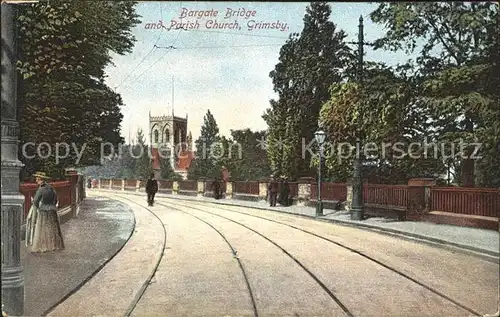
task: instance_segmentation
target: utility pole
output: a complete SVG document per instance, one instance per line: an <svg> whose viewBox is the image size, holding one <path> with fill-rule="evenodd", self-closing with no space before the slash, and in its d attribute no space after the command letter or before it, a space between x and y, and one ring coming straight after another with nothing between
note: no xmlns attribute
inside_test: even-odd
<svg viewBox="0 0 500 317"><path fill-rule="evenodd" d="M16 120L17 112L17 77L16 62L17 58L16 35L16 5L5 2L1 2L1 36L2 42L1 47L2 51L1 64L2 70L1 77L2 81L1 140L1 234L1 254L2 264L1 268L2 296L2 310L9 315L24 316L24 279L20 256L21 248L21 226L24 209L24 196L19 192L20 183L19 176L23 164L18 160L19 126Z"/></svg>
<svg viewBox="0 0 500 317"><path fill-rule="evenodd" d="M363 220L364 216L363 182L363 175L362 171L363 167L362 162L362 153L357 152L354 161L352 185L351 219L356 220ZM360 88L361 95L363 91L363 65L364 45L367 43L364 43L363 24L363 17L360 15L359 22L359 27L358 42L356 43L358 46L358 84ZM357 136L360 152L362 148L361 135L360 131L362 122L358 121L362 118L364 96L361 96L358 116L357 129Z"/></svg>

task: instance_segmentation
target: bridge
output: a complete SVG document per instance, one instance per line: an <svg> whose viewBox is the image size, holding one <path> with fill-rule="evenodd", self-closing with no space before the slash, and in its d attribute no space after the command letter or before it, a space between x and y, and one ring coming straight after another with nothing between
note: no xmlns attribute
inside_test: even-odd
<svg viewBox="0 0 500 317"><path fill-rule="evenodd" d="M96 186L77 196L72 188L80 188L79 177L68 183L66 206L76 206L77 211L62 225L67 249L44 258L26 254L26 315L71 316L97 315L106 316L416 316L477 316L494 315L498 308L498 263L499 231L376 216L360 221L350 220L342 205L333 202L322 217L316 217L314 206L300 199L311 194L311 183L297 183L296 204L286 207L269 207L259 190L265 187L263 183L253 182L226 185L224 198L217 200L210 196L210 181L160 182L160 190L153 207L147 206L142 180L99 180Z"/></svg>

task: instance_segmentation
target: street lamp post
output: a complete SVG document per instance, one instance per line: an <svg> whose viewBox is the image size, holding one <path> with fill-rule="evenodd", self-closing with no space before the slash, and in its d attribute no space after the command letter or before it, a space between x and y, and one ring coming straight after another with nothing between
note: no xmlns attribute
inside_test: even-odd
<svg viewBox="0 0 500 317"><path fill-rule="evenodd" d="M354 160L352 186L351 220L363 220L364 216L363 186L362 181L363 178L362 173L362 160L361 153L357 153ZM363 65L364 45L372 45L364 42L363 25L363 19L360 15L359 22L359 27L358 42L352 43L358 45L358 85L360 86L360 90L362 93L363 75ZM362 117L363 95L360 99L361 105L359 108L358 119ZM361 137L359 132L360 126L360 122L358 121L358 142L361 143L360 141ZM362 144L360 144L360 149Z"/></svg>
<svg viewBox="0 0 500 317"><path fill-rule="evenodd" d="M318 193L316 211L316 216L323 216L323 206L321 198L321 192L322 176L321 172L322 164L323 148L323 144L325 140L325 133L321 130L320 130L315 133L315 139L319 146L319 156L318 177L318 189L317 191Z"/></svg>
<svg viewBox="0 0 500 317"><path fill-rule="evenodd" d="M22 2L1 2L1 36L2 42L1 47L2 51L1 64L2 68L1 79L2 83L1 154L1 248L1 254L2 264L1 268L2 294L2 310L9 315L24 316L24 284L23 269L20 256L21 250L21 226L23 215L24 196L19 193L20 180L20 171L23 165L18 158L19 126L16 120L17 96L17 74L16 65L17 53L15 40L16 36L15 22L16 14L15 5Z"/></svg>

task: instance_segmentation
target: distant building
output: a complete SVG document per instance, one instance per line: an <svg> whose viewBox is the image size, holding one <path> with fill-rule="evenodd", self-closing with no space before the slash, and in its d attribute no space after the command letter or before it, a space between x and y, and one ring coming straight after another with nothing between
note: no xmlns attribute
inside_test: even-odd
<svg viewBox="0 0 500 317"><path fill-rule="evenodd" d="M187 172L194 157L192 150L192 142L191 131L187 135L188 117L183 118L172 115L156 116L149 115L149 130L150 142L152 149L152 165L158 178L161 172L160 158L168 159L173 170L187 179Z"/></svg>

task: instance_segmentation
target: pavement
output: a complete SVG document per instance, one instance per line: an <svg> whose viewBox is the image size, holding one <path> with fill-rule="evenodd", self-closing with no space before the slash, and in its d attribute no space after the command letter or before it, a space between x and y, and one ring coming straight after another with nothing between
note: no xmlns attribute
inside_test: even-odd
<svg viewBox="0 0 500 317"><path fill-rule="evenodd" d="M61 227L65 245L65 250L40 254L36 254L27 252L23 241L21 252L21 258L24 268L25 290L25 315L30 316L40 316L74 292L84 283L88 280L118 252L127 241L133 231L135 222L134 215L128 205L107 199L93 198L85 198L80 207L78 217L65 222Z"/></svg>
<svg viewBox="0 0 500 317"><path fill-rule="evenodd" d="M152 214L136 204L126 201L118 202L114 203L127 204L133 212L135 217L135 225L133 233L119 253L115 256L96 274L76 292L50 312L48 316L126 316L133 308L142 289L147 286L152 275L156 269L165 249L166 233L162 223Z"/></svg>
<svg viewBox="0 0 500 317"><path fill-rule="evenodd" d="M426 243L454 250L463 251L492 259L497 262L500 255L500 232L491 230L425 222L401 221L379 217L372 217L361 221L351 220L348 212L344 211L337 211L325 209L323 217L315 217L316 211L314 207L293 205L285 207L281 206L271 207L264 201L253 201L237 199L223 199L215 200L214 198L182 195L174 195L158 193L156 197L163 197L188 201L205 202L224 205L245 207L291 214L344 225L358 227L387 234L395 235L401 238L416 240ZM122 193L144 196L146 193L126 191ZM98 191L106 192L110 190L99 189ZM95 191L98 189L91 189Z"/></svg>
<svg viewBox="0 0 500 317"><path fill-rule="evenodd" d="M154 207L147 207L144 197L125 192L91 191L87 195L105 197L129 205L136 217L136 229L122 251L77 292L52 311L51 316L189 316L197 317L234 316L374 316L461 316L482 315L496 311L498 307L498 264L472 256L350 226L341 226L294 215L240 206L225 207L207 202L182 200L159 196ZM322 239L303 231L294 229L287 224L327 238Z"/></svg>

